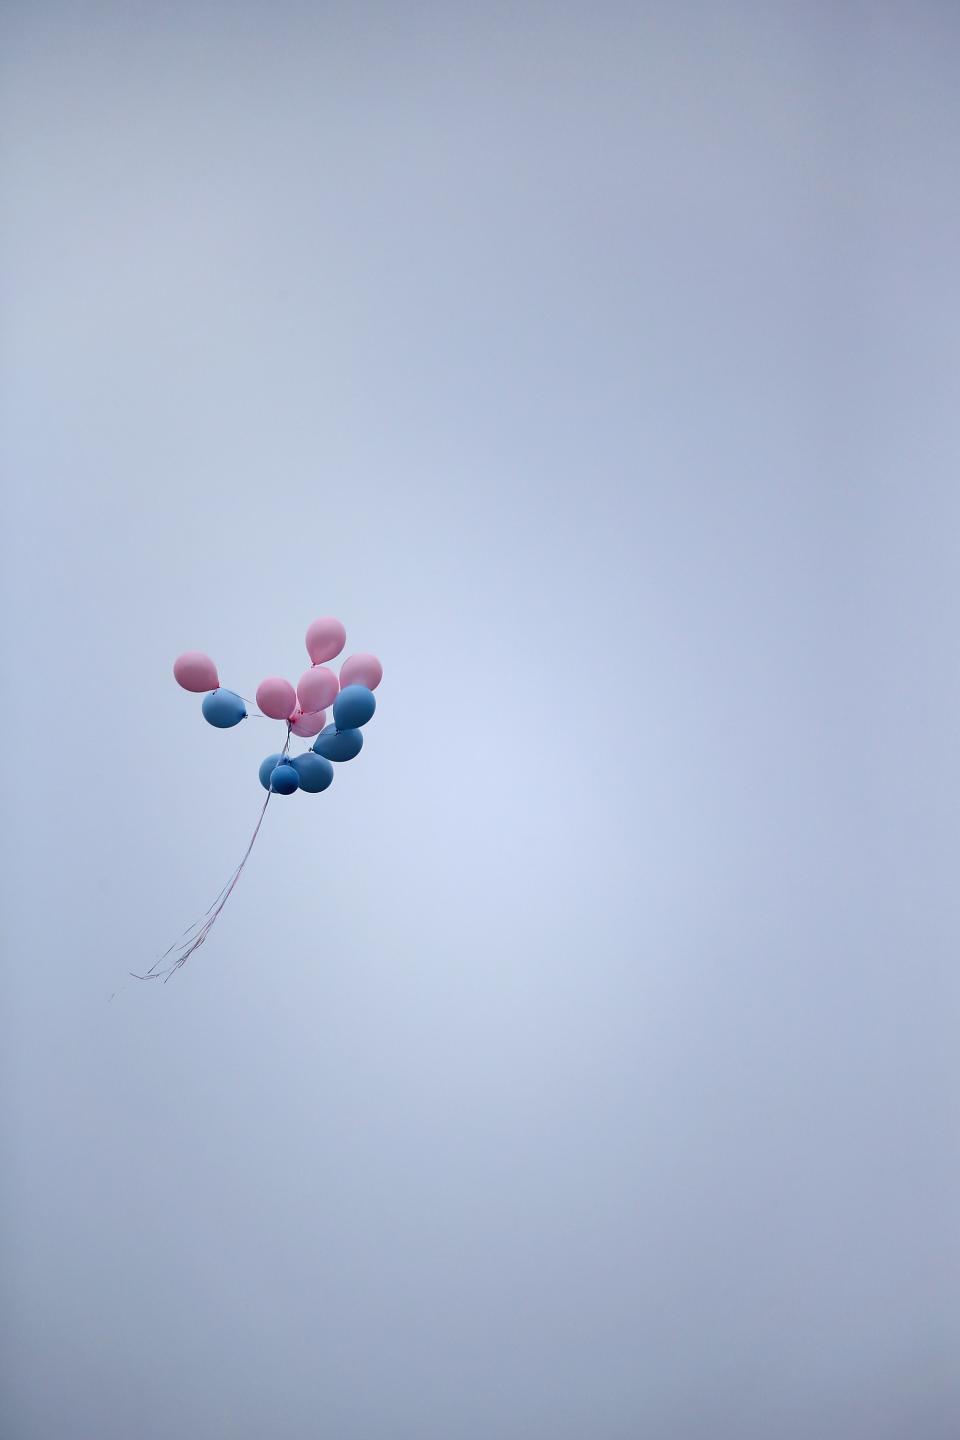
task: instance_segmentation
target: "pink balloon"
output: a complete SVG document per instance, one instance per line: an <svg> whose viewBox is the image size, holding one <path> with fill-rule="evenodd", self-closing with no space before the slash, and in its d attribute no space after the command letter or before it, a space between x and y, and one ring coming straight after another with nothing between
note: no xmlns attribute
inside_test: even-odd
<svg viewBox="0 0 960 1440"><path fill-rule="evenodd" d="M346 638L345 628L340 621L332 617L326 617L312 621L307 630L305 640L307 651L314 665L320 664L335 657L342 651Z"/></svg>
<svg viewBox="0 0 960 1440"><path fill-rule="evenodd" d="M360 684L371 690L375 690L382 678L384 668L376 656L366 653L358 653L348 658L341 667L339 681L341 689L352 684Z"/></svg>
<svg viewBox="0 0 960 1440"><path fill-rule="evenodd" d="M334 672L323 666L315 666L302 675L297 685L297 694L302 711L317 711L325 708L332 703L339 691L339 680Z"/></svg>
<svg viewBox="0 0 960 1440"><path fill-rule="evenodd" d="M305 713L298 707L291 721L291 729L297 735L304 738L312 737L320 733L327 723L326 711L309 712Z"/></svg>
<svg viewBox="0 0 960 1440"><path fill-rule="evenodd" d="M262 712L271 718L287 720L292 716L296 708L296 693L292 685L287 680L277 677L270 677L261 682L256 692L257 705Z"/></svg>
<svg viewBox="0 0 960 1440"><path fill-rule="evenodd" d="M174 677L179 685L186 690L195 693L208 692L219 688L219 679L217 669L212 659L200 652L185 652L175 660L173 668Z"/></svg>

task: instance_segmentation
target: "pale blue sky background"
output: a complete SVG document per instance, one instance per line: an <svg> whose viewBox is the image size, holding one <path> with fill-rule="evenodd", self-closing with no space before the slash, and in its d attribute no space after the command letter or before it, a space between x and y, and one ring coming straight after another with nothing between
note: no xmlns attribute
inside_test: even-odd
<svg viewBox="0 0 960 1440"><path fill-rule="evenodd" d="M584 1440L810 1440L952 1440L960 1430L960 1153L957 1136L960 929L959 14L952 4L8 4L0 6L0 276L3 292L0 452L5 483L2 1111L3 1365L0 1410L4 1440ZM271 804L258 849L209 943L171 986L112 990L206 907L241 854L262 797L255 770L275 739L262 721L215 733L169 675L177 651L204 648L245 695L268 673L300 674L306 623L331 611L387 668L367 746L326 794Z"/></svg>

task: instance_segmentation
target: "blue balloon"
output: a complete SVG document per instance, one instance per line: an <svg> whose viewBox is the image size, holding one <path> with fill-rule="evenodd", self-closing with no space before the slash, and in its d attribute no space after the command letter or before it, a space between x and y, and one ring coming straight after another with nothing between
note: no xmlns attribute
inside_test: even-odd
<svg viewBox="0 0 960 1440"><path fill-rule="evenodd" d="M370 720L376 710L376 700L371 690L359 684L353 684L345 687L336 697L333 704L333 715L336 728L340 730L354 729L364 725Z"/></svg>
<svg viewBox="0 0 960 1440"><path fill-rule="evenodd" d="M292 794L299 788L300 780L299 774L292 764L285 762L277 765L270 776L270 789L275 793L286 795Z"/></svg>
<svg viewBox="0 0 960 1440"><path fill-rule="evenodd" d="M207 694L202 701L202 712L205 719L216 728L231 728L245 718L247 713L245 704L241 697L225 689L218 689Z"/></svg>
<svg viewBox="0 0 960 1440"><path fill-rule="evenodd" d="M262 786L269 791L270 787L270 778L274 770L284 757L279 753L266 757L259 767L259 779Z"/></svg>
<svg viewBox="0 0 960 1440"><path fill-rule="evenodd" d="M334 772L332 764L326 759L309 751L292 759L292 765L299 777L300 788L309 793L321 793L332 783Z"/></svg>
<svg viewBox="0 0 960 1440"><path fill-rule="evenodd" d="M312 748L316 754L328 760L342 762L352 759L360 752L363 744L363 735L359 729L348 729L338 730L334 724L325 728L315 740Z"/></svg>

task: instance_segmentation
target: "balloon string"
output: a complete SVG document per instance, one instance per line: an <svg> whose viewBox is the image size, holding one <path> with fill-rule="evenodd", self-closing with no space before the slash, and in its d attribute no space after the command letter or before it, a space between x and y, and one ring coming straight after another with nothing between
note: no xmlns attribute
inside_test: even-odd
<svg viewBox="0 0 960 1440"><path fill-rule="evenodd" d="M273 719L274 717L268 716L256 709L252 709L247 711L247 718L262 718ZM239 694L239 698L249 707L254 706L256 702Z"/></svg>
<svg viewBox="0 0 960 1440"><path fill-rule="evenodd" d="M258 819L242 859L217 897L200 920L193 922L156 962L144 973L129 972L133 978L143 980L162 979L165 984L186 962L204 942L226 904L244 869L260 830L273 792L269 789ZM289 750L291 735L291 729L288 723L286 740L280 756L286 756ZM160 968L165 960L176 951L176 958L166 970Z"/></svg>

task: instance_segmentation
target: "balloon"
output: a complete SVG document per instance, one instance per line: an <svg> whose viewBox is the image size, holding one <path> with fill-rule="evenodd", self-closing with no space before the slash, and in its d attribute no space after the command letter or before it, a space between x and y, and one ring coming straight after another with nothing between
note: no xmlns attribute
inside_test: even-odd
<svg viewBox="0 0 960 1440"><path fill-rule="evenodd" d="M320 793L330 785L334 777L333 765L327 759L309 751L295 758L291 764L298 774L300 788L309 793Z"/></svg>
<svg viewBox="0 0 960 1440"><path fill-rule="evenodd" d="M364 653L358 653L348 658L341 666L339 680L341 689L353 684L360 684L372 691L376 689L382 678L383 668L381 663L375 655Z"/></svg>
<svg viewBox="0 0 960 1440"><path fill-rule="evenodd" d="M299 787L300 780L298 772L293 765L285 761L274 768L270 780L270 789L275 793L286 795L294 793Z"/></svg>
<svg viewBox="0 0 960 1440"><path fill-rule="evenodd" d="M305 636L311 667L301 676L296 688L287 680L274 675L263 680L256 689L258 712L252 700L221 687L218 672L211 658L196 651L179 655L173 665L175 681L183 688L201 695L203 718L216 728L234 728L249 712L285 722L281 752L268 754L258 765L258 782L266 793L243 854L229 881L201 918L137 978L170 980L205 941L232 893L252 853L273 794L290 795L301 789L310 795L324 792L334 782L336 763L348 762L360 753L365 743L362 728L374 715L378 704L373 693L382 680L383 668L377 656L361 652L344 658L346 629L340 621L330 616L312 621ZM284 925L283 895L278 892L274 932ZM327 540L314 557L314 572L333 542ZM294 733L304 738L306 744L292 740ZM306 520L300 519L300 526L306 534ZM432 718L428 699L428 721ZM334 723L325 724L328 714Z"/></svg>
<svg viewBox="0 0 960 1440"><path fill-rule="evenodd" d="M259 779L262 786L268 790L271 788L270 783L271 777L274 770L284 757L280 753L270 755L264 759L259 768Z"/></svg>
<svg viewBox="0 0 960 1440"><path fill-rule="evenodd" d="M256 693L257 705L263 713L271 718L286 720L292 716L296 707L296 694L292 685L287 680L277 677L271 677L261 682Z"/></svg>
<svg viewBox="0 0 960 1440"><path fill-rule="evenodd" d="M363 743L363 736L360 730L356 729L337 730L336 726L330 725L314 740L313 751L318 755L335 762L345 762L355 757L361 750Z"/></svg>
<svg viewBox="0 0 960 1440"><path fill-rule="evenodd" d="M209 657L200 652L185 652L175 660L173 668L174 677L179 685L189 692L198 693L210 692L219 689L219 679L215 664Z"/></svg>
<svg viewBox="0 0 960 1440"><path fill-rule="evenodd" d="M326 724L326 712L322 710L317 712L309 712L305 713L298 707L290 723L293 731L296 735L305 738L313 737L321 731Z"/></svg>
<svg viewBox="0 0 960 1440"><path fill-rule="evenodd" d="M367 723L375 712L376 702L371 690L363 685L352 684L340 691L333 704L334 725L340 730L357 728Z"/></svg>
<svg viewBox="0 0 960 1440"><path fill-rule="evenodd" d="M316 712L324 709L331 704L338 692L340 687L338 678L334 672L324 666L317 665L303 674L298 682L297 693L301 709L305 712Z"/></svg>
<svg viewBox="0 0 960 1440"><path fill-rule="evenodd" d="M346 632L342 622L332 617L326 617L312 621L307 630L305 640L307 651L313 664L320 664L337 656L343 648L346 638Z"/></svg>
<svg viewBox="0 0 960 1440"><path fill-rule="evenodd" d="M246 706L241 697L225 689L217 689L204 697L202 704L202 712L206 720L215 727L224 729L233 727L246 717Z"/></svg>

